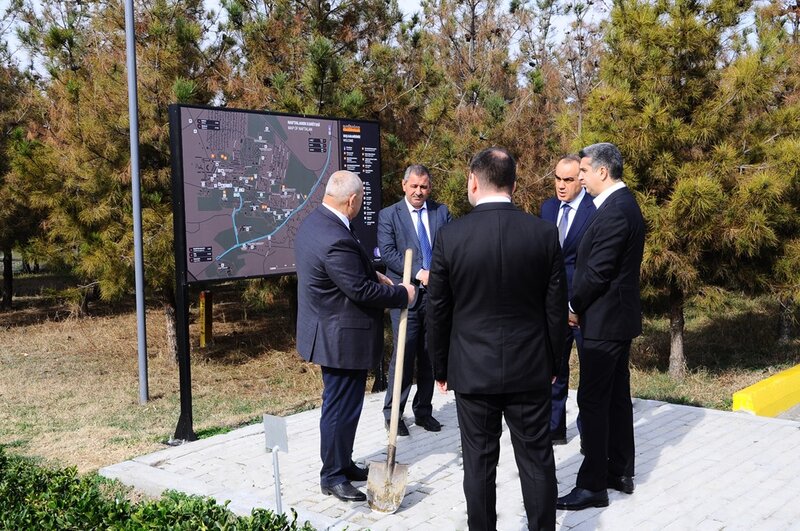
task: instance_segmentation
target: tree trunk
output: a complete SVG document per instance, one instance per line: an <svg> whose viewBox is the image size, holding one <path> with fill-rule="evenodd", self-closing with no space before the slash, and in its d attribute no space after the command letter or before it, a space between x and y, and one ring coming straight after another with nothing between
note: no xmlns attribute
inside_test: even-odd
<svg viewBox="0 0 800 531"><path fill-rule="evenodd" d="M680 289L673 286L670 290L670 345L669 368L669 375L673 380L680 381L684 379L686 371L686 363L684 353L684 332L685 328L684 311L684 295Z"/></svg>
<svg viewBox="0 0 800 531"><path fill-rule="evenodd" d="M89 312L89 295L88 290L84 290L80 296L80 302L78 306L78 317L81 318L88 316Z"/></svg>
<svg viewBox="0 0 800 531"><path fill-rule="evenodd" d="M11 309L12 304L13 286L13 273L12 252L11 248L3 248L3 292L2 301L0 301L0 309Z"/></svg>
<svg viewBox="0 0 800 531"><path fill-rule="evenodd" d="M81 298L78 310L78 317L83 318L88 316L91 310L90 303L97 301L99 298L99 282L94 282L89 285L82 287Z"/></svg>
<svg viewBox="0 0 800 531"><path fill-rule="evenodd" d="M779 334L779 343L783 345L788 344L791 339L791 330L793 318L793 308L791 302L784 299L779 300L780 305Z"/></svg>
<svg viewBox="0 0 800 531"><path fill-rule="evenodd" d="M477 16L477 7L478 1L471 3L470 8L470 23L469 36L468 69L471 74L474 74L476 70L474 62L475 60L475 54L477 34L477 26L476 22Z"/></svg>
<svg viewBox="0 0 800 531"><path fill-rule="evenodd" d="M164 302L164 308L166 323L166 334L167 354L174 363L178 364L178 350L177 337L176 314L176 309L173 302Z"/></svg>

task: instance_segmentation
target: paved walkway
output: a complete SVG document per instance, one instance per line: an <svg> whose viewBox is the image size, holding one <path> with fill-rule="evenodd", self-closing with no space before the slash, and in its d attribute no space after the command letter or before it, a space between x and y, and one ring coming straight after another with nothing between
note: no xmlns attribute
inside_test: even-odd
<svg viewBox="0 0 800 531"><path fill-rule="evenodd" d="M634 401L636 445L636 492L630 496L610 490L610 507L557 514L558 529L661 530L758 530L800 529L800 422L766 418L638 399ZM389 515L372 512L366 503L349 504L321 494L318 486L319 410L306 411L287 418L289 453L279 453L284 509L291 507L318 529L465 530L466 525L458 431L453 394L434 393L434 415L445 425L440 433L430 433L410 424L410 436L398 440L398 462L410 464L407 493L399 512ZM275 508L271 454L266 453L263 425L254 425L221 435L171 448L101 469L100 473L155 495L168 488L230 501L229 507L238 514L249 514L253 507ZM498 475L498 528L502 531L527 529L519 483L508 431L504 432ZM386 436L381 412L383 395L367 395L356 440L354 459L363 462L385 459ZM573 393L569 403L570 443L555 449L560 496L573 488L581 457L574 424L575 406Z"/></svg>

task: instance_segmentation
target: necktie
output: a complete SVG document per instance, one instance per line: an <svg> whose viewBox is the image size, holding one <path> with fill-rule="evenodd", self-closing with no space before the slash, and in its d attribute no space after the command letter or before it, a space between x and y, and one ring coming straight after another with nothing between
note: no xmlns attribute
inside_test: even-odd
<svg viewBox="0 0 800 531"><path fill-rule="evenodd" d="M562 211L562 215L558 225L559 241L562 246L566 237L569 218L570 208L569 204L566 203L561 206Z"/></svg>
<svg viewBox="0 0 800 531"><path fill-rule="evenodd" d="M422 256L422 268L429 271L432 253L431 245L423 223L422 216L423 209L415 210L418 215L417 234L419 239Z"/></svg>

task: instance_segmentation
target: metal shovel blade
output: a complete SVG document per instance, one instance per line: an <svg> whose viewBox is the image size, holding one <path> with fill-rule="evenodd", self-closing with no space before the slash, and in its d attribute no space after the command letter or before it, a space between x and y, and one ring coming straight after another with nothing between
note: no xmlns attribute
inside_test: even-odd
<svg viewBox="0 0 800 531"><path fill-rule="evenodd" d="M408 465L399 464L395 463L391 469L386 461L370 462L367 484L367 500L371 509L386 513L393 513L397 511L404 498L408 475Z"/></svg>

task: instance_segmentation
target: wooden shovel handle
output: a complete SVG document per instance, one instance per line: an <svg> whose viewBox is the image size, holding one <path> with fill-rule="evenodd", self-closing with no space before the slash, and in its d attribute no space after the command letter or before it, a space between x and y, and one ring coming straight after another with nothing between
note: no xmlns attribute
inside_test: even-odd
<svg viewBox="0 0 800 531"><path fill-rule="evenodd" d="M406 308L401 311L398 329L397 346L396 352L392 400L387 458L387 462L390 470L394 467L397 432L399 421L399 410L402 385L407 325L408 308ZM409 284L411 279L411 271L413 255L413 250L409 247L405 252L404 260L403 281L404 284Z"/></svg>

